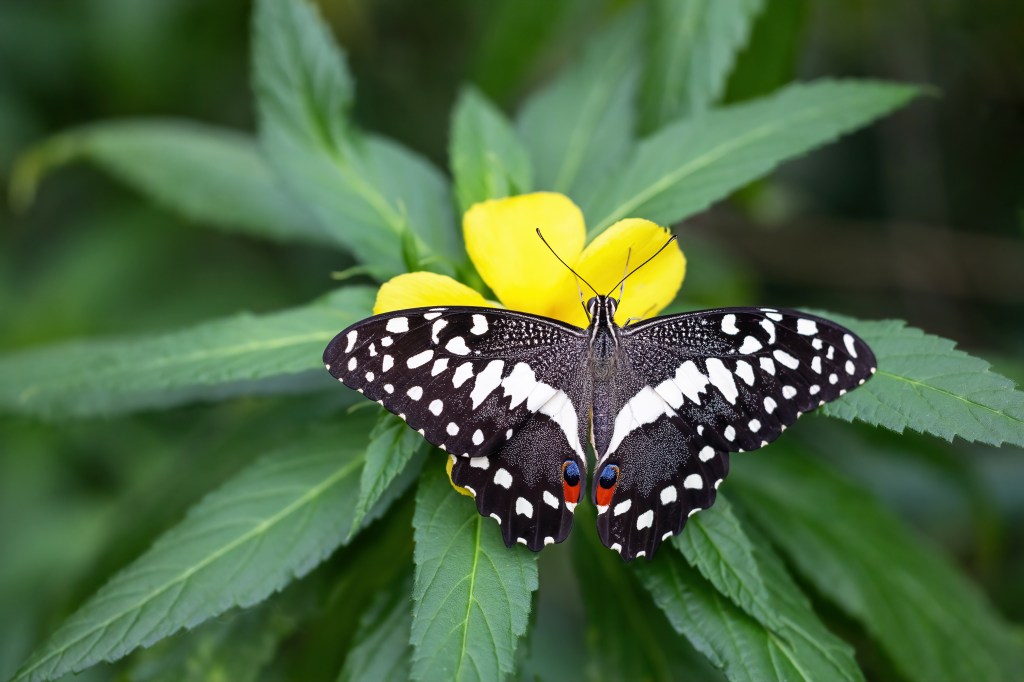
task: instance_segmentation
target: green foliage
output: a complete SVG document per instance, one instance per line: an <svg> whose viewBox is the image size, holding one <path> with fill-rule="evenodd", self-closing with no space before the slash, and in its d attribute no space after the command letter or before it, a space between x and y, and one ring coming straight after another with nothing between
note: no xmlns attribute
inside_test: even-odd
<svg viewBox="0 0 1024 682"><path fill-rule="evenodd" d="M411 665L411 678L417 680L484 680L499 679L512 672L517 640L525 633L532 594L538 587L536 555L521 547L508 550L488 520L479 515L472 500L454 494L445 473L435 466L421 480L413 522L416 538L414 603L411 637L414 653Z"/></svg>
<svg viewBox="0 0 1024 682"><path fill-rule="evenodd" d="M32 201L43 175L61 165L78 160L91 161L160 204L197 222L257 237L322 244L329 241L327 235L305 208L281 189L253 138L237 132L187 121L131 120L96 124L59 134L24 155L12 180L12 203L23 208Z"/></svg>
<svg viewBox="0 0 1024 682"><path fill-rule="evenodd" d="M311 388L328 383L319 373L323 348L338 330L367 315L371 309L373 292L364 288L340 289L306 307L267 315L241 314L228 319L205 323L192 328L143 339L77 341L0 357L0 404L7 409L49 417L105 415L139 409L163 407L197 399L213 400L237 395ZM309 376L310 370L319 370L314 379Z"/></svg>
<svg viewBox="0 0 1024 682"><path fill-rule="evenodd" d="M812 458L836 442L798 453L788 436L764 453L736 455L726 493L651 561L627 567L597 541L592 510L581 504L571 540L538 556L502 543L498 528L448 485L441 456L400 420L366 403L340 413L336 386L321 370L322 349L338 330L371 313L374 289L347 285L306 304L272 313L242 314L143 337L73 341L0 356L0 409L56 422L232 399L223 408L201 407L200 434L176 444L193 489L214 489L133 562L123 549L64 601L84 601L21 667L17 680L48 680L127 656L125 679L531 679L594 679L862 680L894 674L909 681L1010 680L1024 667L1020 638L969 580L864 491ZM183 121L128 120L73 128L31 148L16 168L11 189L14 202L27 206L44 174L69 161L88 160L171 212L246 236L332 248L350 272L381 279L416 268L460 275L471 284L455 212L482 200L535 190L562 191L583 207L592 237L620 218L643 217L668 225L693 216L787 162L900 108L922 93L915 86L861 80L819 80L770 91L793 62L793 44L806 6L763 0L656 0L616 8L586 45L544 46L578 30L545 24L516 52L509 25L490 29L481 63L507 58L523 77L565 53L582 54L525 96L517 115L509 116L471 85L462 87L450 119L450 181L424 157L355 123L372 119L373 101L361 116L346 58L314 5L304 0L257 0L252 23L252 73L259 137ZM821 412L839 419L994 445L1024 445L1024 395L981 360L900 321L864 321L828 314L861 334L878 355L878 374ZM757 278L696 237L687 251L698 301L749 305ZM232 445L254 460L217 487L225 462L186 460L189 444L220 423L238 431ZM543 10L508 1L497 11L516 26L584 15L582 2ZM76 477L113 475L76 448L69 460L45 465ZM156 427L122 417L109 427L118 440ZM293 394L275 399L295 408L251 411L254 395ZM180 408L167 414L172 433L197 414ZM23 436L9 449L28 461L37 453ZM21 626L17 636L49 635L46 622ZM901 438L886 433L894 458L909 454ZM272 432L289 437L281 449L263 443ZM282 251L282 261L312 267L294 251ZM512 90L506 73L480 79ZM19 550L20 572L39 562ZM117 461L108 467L127 477L137 471ZM162 468L153 487L174 487ZM70 559L88 564L81 549Z"/></svg>
<svg viewBox="0 0 1024 682"><path fill-rule="evenodd" d="M996 445L1008 443L1024 447L1024 392L1016 390L1013 382L991 371L988 363L955 348L955 343L908 326L899 320L869 322L833 315L834 319L860 334L875 353L879 363L877 375L864 386L824 409L827 414L850 420L857 419L902 433L906 428L951 440L955 437Z"/></svg>

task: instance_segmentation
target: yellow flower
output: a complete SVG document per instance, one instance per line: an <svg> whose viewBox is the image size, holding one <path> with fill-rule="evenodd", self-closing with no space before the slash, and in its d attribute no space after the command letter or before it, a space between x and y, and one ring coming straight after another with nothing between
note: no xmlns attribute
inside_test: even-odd
<svg viewBox="0 0 1024 682"><path fill-rule="evenodd" d="M566 195L543 192L487 201L473 205L463 217L463 231L468 254L481 278L505 307L557 319L585 328L588 323L574 277L551 253L535 233L538 227L554 250L600 293L610 293L626 272L627 263L634 268L662 247L669 235L668 230L644 219L619 220L585 247L586 229L582 212ZM373 313L377 314L416 307L449 306L496 306L477 291L449 277L429 272L414 272L397 276L380 286ZM631 318L646 318L657 314L675 298L685 274L685 257L676 242L626 281L624 294L615 316L620 326ZM454 456L449 456L447 470L450 482ZM452 482L452 486L463 495L473 495ZM593 294L585 289L585 300Z"/></svg>
<svg viewBox="0 0 1024 682"><path fill-rule="evenodd" d="M568 197L555 193L541 192L476 203L464 214L463 229L467 252L480 276L504 307L557 319L586 328L586 313L580 304L575 278L550 252L535 233L538 227L553 249L600 293L608 293L625 274L628 254L629 265L634 268L656 252L669 236L667 229L639 218L619 220L585 247L586 229L582 212ZM415 307L444 306L495 306L477 291L449 277L427 272L414 272L396 276L380 287L373 313L377 314ZM685 257L675 242L628 280L615 320L622 325L630 318L646 318L657 314L675 298L685 274ZM583 284L585 300L593 295Z"/></svg>

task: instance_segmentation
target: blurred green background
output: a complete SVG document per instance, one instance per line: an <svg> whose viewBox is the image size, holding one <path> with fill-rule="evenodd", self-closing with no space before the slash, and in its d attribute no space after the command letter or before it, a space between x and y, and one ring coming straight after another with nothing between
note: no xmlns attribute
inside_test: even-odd
<svg viewBox="0 0 1024 682"><path fill-rule="evenodd" d="M677 229L691 263L681 302L687 306L765 304L817 307L870 318L892 316L957 341L1019 382L1024 378L1024 20L1024 3L1007 0L894 0L890 2L771 0L728 88L728 100L741 100L766 93L795 77L858 76L932 84L939 94L795 163ZM268 414L299 424L330 414L338 396L251 399L95 422L48 423L0 415L0 677L5 677L62 618L205 493L249 461L268 439L287 437L260 425ZM91 167L74 165L46 180L34 205L16 214L0 201L0 352L77 337L160 331L246 309L265 312L307 301L333 286L328 274L351 264L334 251L268 244L207 229L158 208ZM55 132L95 120L143 116L188 118L246 130L254 128L248 73L249 4L241 0L77 0L6 0L0 4L0 177L6 187L17 154ZM358 87L356 117L364 127L394 137L446 167L449 113L459 85L471 81L508 110L557 70L617 3L575 0L422 3L411 0L320 0L321 9L347 50ZM803 438L828 437L845 447L829 456L957 557L1010 619L1024 622L1024 462L1019 451L957 445L813 420L799 432Z"/></svg>

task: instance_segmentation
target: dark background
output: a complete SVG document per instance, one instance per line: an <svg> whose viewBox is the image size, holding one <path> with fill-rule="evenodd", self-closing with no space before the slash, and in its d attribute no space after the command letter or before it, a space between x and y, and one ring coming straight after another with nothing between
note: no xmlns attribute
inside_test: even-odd
<svg viewBox="0 0 1024 682"><path fill-rule="evenodd" d="M1024 3L1011 1L893 0L889 2L772 0L730 84L727 99L740 100L766 93L792 78L856 76L931 84L936 90L907 109L783 169L677 229L691 264L682 299L689 304L772 304L826 308L864 317L897 317L958 342L1020 382L1024 374ZM0 678L12 671L33 643L203 494L247 462L261 434L249 433L261 415L308 409L313 398L256 399L97 422L46 423L0 415ZM47 179L34 206L16 215L0 200L0 352L76 337L166 330L244 309L267 311L305 302L333 286L327 274L348 264L337 252L274 245L211 231L155 207L91 167L74 166ZM0 5L0 179L5 186L17 154L56 131L95 120L130 117L183 117L253 131L248 69L249 4L240 0L77 0L5 0ZM347 50L358 87L356 117L363 126L401 140L446 167L448 116L459 85L473 81L509 112L567 59L616 3L575 0L422 3L415 0L322 0L321 8ZM1024 465L1019 450L947 445L916 436L905 441L915 457L892 457L886 438L865 430L865 455L841 464L952 552L1009 617L1024 621L1024 494Z"/></svg>

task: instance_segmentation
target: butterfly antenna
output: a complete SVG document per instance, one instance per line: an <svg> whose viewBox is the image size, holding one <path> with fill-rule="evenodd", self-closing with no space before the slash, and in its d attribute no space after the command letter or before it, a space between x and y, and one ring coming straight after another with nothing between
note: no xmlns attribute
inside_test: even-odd
<svg viewBox="0 0 1024 682"><path fill-rule="evenodd" d="M627 250L627 255L625 264L624 269L623 279L619 283L620 294L619 295L618 300L620 304L624 293L624 285L628 270L629 266L629 262L631 255L632 247L630 246Z"/></svg>
<svg viewBox="0 0 1024 682"><path fill-rule="evenodd" d="M655 253L627 274L609 291L608 296L616 288L623 284L627 279L643 267L650 262L672 243L678 238L673 234Z"/></svg>
<svg viewBox="0 0 1024 682"><path fill-rule="evenodd" d="M573 274L593 291L595 295L599 295L592 285L583 278L560 257L542 235L540 228L537 228L536 231L541 240L556 258Z"/></svg>

